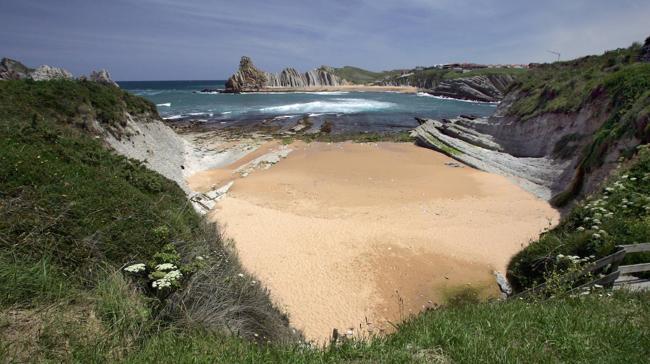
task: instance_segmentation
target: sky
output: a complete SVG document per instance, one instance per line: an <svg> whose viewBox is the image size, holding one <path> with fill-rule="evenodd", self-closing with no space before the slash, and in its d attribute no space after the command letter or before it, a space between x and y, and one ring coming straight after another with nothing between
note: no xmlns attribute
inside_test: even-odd
<svg viewBox="0 0 650 364"><path fill-rule="evenodd" d="M45 64L66 68L76 75L86 74L94 69L107 68L115 80L188 80L225 79L235 71L242 55L250 56L260 69L276 72L290 66L303 71L323 65L338 66L351 65L376 71L456 62L505 63L549 62L557 58L547 50L559 51L564 60L626 46L650 36L650 0L552 0L538 1L516 0L295 0L39 0L0 0L0 56L18 59L30 67Z"/></svg>

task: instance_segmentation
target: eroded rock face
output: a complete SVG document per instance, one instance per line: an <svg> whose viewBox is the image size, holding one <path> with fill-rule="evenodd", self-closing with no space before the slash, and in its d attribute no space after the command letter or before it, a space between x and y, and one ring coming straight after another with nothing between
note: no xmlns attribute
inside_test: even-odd
<svg viewBox="0 0 650 364"><path fill-rule="evenodd" d="M338 86L347 84L346 81L333 74L329 68L325 66L303 73L301 73L293 68L286 68L278 73L274 73L264 72L256 68L248 57L242 57L238 72L231 76L226 83L226 92L235 92L258 91L264 88L298 88L311 87Z"/></svg>
<svg viewBox="0 0 650 364"><path fill-rule="evenodd" d="M88 79L91 81L107 85L116 86L114 87L119 87L119 86L116 82L112 80L108 71L104 69L100 69L102 70L91 72Z"/></svg>
<svg viewBox="0 0 650 364"><path fill-rule="evenodd" d="M584 105L577 113L545 113L524 121L507 114L508 109L519 95L516 91L508 94L490 118L476 118L460 117L444 121L420 119L421 125L412 132L418 144L434 149L476 168L506 176L526 190L544 199L553 201L556 196L574 184L580 168L581 151L591 143L593 136L610 117L607 101L597 99ZM588 195L597 189L615 167L623 152L641 143L631 134L620 139L611 148L602 164L584 176L584 183L578 197Z"/></svg>
<svg viewBox="0 0 650 364"><path fill-rule="evenodd" d="M46 65L40 66L29 75L30 78L36 81L44 81L58 79L73 79L73 75L68 71L62 68L54 67Z"/></svg>
<svg viewBox="0 0 650 364"><path fill-rule="evenodd" d="M267 80L265 73L256 68L252 61L249 57L243 56L240 61L239 70L232 76L228 79L225 85L225 92L237 93L247 91L253 91L261 89L266 84Z"/></svg>

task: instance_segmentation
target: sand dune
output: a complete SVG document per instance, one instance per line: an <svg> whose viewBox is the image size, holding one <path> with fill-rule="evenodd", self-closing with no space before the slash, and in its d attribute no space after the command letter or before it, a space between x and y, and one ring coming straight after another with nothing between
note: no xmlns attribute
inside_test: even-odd
<svg viewBox="0 0 650 364"><path fill-rule="evenodd" d="M211 216L222 224L226 235L234 239L244 266L256 274L270 289L274 300L289 312L292 324L303 330L309 339L324 342L335 327L344 333L351 331L356 335L380 332L406 316L443 301L449 292L465 285L479 288L487 295L497 294L492 270L504 271L510 257L560 216L547 203L527 193L503 177L467 168L453 168L444 164L453 161L438 153L408 144L298 143L291 146L296 150L271 169L256 172L245 178L238 179L228 196L218 204ZM217 181L224 183L225 170L199 173L189 180L191 188L200 189Z"/></svg>

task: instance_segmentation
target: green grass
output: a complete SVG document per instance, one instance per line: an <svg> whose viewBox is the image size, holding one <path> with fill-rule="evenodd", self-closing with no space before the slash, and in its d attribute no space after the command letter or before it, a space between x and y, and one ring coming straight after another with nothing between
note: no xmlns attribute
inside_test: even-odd
<svg viewBox="0 0 650 364"><path fill-rule="evenodd" d="M144 343L142 347L127 358L127 362L137 363L148 362L212 362L273 363L277 362L298 363L453 363L516 363L597 362L601 363L644 362L650 354L650 303L648 294L617 293L610 297L603 295L548 301L544 303L515 300L503 303L468 304L428 312L400 325L398 333L366 342L351 342L325 350L303 348L299 346L259 346L240 341L190 332L164 331Z"/></svg>

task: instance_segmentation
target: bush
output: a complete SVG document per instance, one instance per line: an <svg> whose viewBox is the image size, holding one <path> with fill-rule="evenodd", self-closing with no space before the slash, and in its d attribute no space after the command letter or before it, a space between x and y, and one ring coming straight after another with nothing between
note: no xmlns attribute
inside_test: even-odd
<svg viewBox="0 0 650 364"><path fill-rule="evenodd" d="M508 278L516 289L524 290L544 281L545 275L556 269L557 256L560 254L570 256L588 257L593 255L597 259L610 254L615 250L617 245L635 244L648 242L650 235L650 148L645 146L640 148L639 154L629 167L611 177L608 184L597 194L578 205L553 229L545 233L537 240L513 257L508 268ZM650 253L631 254L626 257L624 264L631 264L650 261Z"/></svg>

